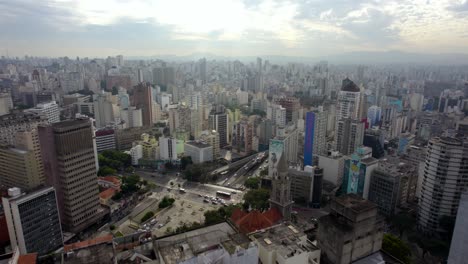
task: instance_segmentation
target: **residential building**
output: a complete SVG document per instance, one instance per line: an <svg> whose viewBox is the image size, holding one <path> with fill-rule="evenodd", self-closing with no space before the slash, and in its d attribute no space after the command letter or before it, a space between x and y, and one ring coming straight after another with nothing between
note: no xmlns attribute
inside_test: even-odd
<svg viewBox="0 0 468 264"><path fill-rule="evenodd" d="M156 85L166 87L166 88L171 84L175 84L176 72L175 74L175 69L176 68L163 66L164 67L158 67L153 69L153 80Z"/></svg>
<svg viewBox="0 0 468 264"><path fill-rule="evenodd" d="M15 141L14 146L6 145L0 146L0 183L7 187L18 187L24 190L30 190L44 184L45 182L44 168L42 162L41 153L37 131L36 129L29 131L16 132Z"/></svg>
<svg viewBox="0 0 468 264"><path fill-rule="evenodd" d="M147 133L151 131L151 128L147 127L131 127L133 128L120 129L116 130L115 139L116 137L116 144L117 150L128 150L132 148L133 144L133 142L140 140L141 136L143 133Z"/></svg>
<svg viewBox="0 0 468 264"><path fill-rule="evenodd" d="M99 128L105 127L108 125L118 123L120 122L120 109L116 103L117 98L109 92L104 92L97 95L93 103L94 105L94 115L96 127Z"/></svg>
<svg viewBox="0 0 468 264"><path fill-rule="evenodd" d="M372 157L372 150L367 147L362 147L355 150L357 151L345 160L344 172L343 181L342 187L343 193L347 194L352 193L357 194L361 196L365 199L368 199L369 189L372 172L378 167L378 160Z"/></svg>
<svg viewBox="0 0 468 264"><path fill-rule="evenodd" d="M415 135L411 133L404 133L399 136L398 146L398 150L397 152L399 155L406 154L407 148L413 144L415 140Z"/></svg>
<svg viewBox="0 0 468 264"><path fill-rule="evenodd" d="M468 231L466 227L468 226L468 192L464 192L461 196L455 223L448 259L448 264L453 264L464 263L468 258L468 250L467 252L468 244Z"/></svg>
<svg viewBox="0 0 468 264"><path fill-rule="evenodd" d="M29 109L25 110L25 112L34 112L38 114L43 116L49 123L53 123L61 121L60 120L60 112L57 103L54 101L50 102L37 104L36 107Z"/></svg>
<svg viewBox="0 0 468 264"><path fill-rule="evenodd" d="M4 144L14 145L16 132L21 131L28 131L37 128L38 125L47 123L47 120L42 116L36 113L20 112L13 112L13 113L1 116L0 117L0 143L6 143Z"/></svg>
<svg viewBox="0 0 468 264"><path fill-rule="evenodd" d="M191 129L191 109L183 105L179 105L175 108L171 108L169 111L169 127L171 135L175 135L176 130L181 129L190 133Z"/></svg>
<svg viewBox="0 0 468 264"><path fill-rule="evenodd" d="M139 127L143 126L142 114L142 110L135 107L130 106L130 107L123 109L120 111L121 117L122 122L124 123L124 127L127 128Z"/></svg>
<svg viewBox="0 0 468 264"><path fill-rule="evenodd" d="M225 111L212 111L209 116L208 122L210 131L211 130L215 130L219 135L219 144L220 148L223 148L228 145L229 141L229 134L228 128L230 124L229 123L228 117Z"/></svg>
<svg viewBox="0 0 468 264"><path fill-rule="evenodd" d="M282 223L248 235L257 246L259 251L259 259L262 264L274 264L278 263L287 264L320 264L321 249L315 245L308 239L306 234L300 231L295 227L288 223Z"/></svg>
<svg viewBox="0 0 468 264"><path fill-rule="evenodd" d="M375 126L379 124L381 120L381 114L382 116L381 110L382 112L381 107L374 105L370 107L369 108L367 111L367 118L369 119L370 127L371 127Z"/></svg>
<svg viewBox="0 0 468 264"><path fill-rule="evenodd" d="M290 122L296 123L299 118L299 114L300 102L298 98L292 97L288 97L284 98L276 98L275 103L280 105L286 109L286 124Z"/></svg>
<svg viewBox="0 0 468 264"><path fill-rule="evenodd" d="M359 120L360 108L359 110L361 96L360 89L355 83L348 78L343 80L341 90L339 91L336 115L336 122L340 121L342 119L346 119L351 118L349 119Z"/></svg>
<svg viewBox="0 0 468 264"><path fill-rule="evenodd" d="M335 143L336 141L335 149L344 155L350 155L358 148L363 144L365 128L365 124L360 121L352 119L346 118L348 119L342 119L337 122L336 138Z"/></svg>
<svg viewBox="0 0 468 264"><path fill-rule="evenodd" d="M204 142L198 141L190 141L185 143L184 147L185 155L191 157L193 163L197 164L213 160L213 147L210 145Z"/></svg>
<svg viewBox="0 0 468 264"><path fill-rule="evenodd" d="M354 194L347 194L334 198L330 203L330 214L318 219L317 246L322 250L322 259L328 263L343 264L348 264L377 252L381 249L383 234L383 220L378 215L377 206L371 202Z"/></svg>
<svg viewBox="0 0 468 264"><path fill-rule="evenodd" d="M139 161L142 157L143 159L143 149L141 145L134 145L128 152L130 153L127 153L131 156L132 164L133 165L139 165Z"/></svg>
<svg viewBox="0 0 468 264"><path fill-rule="evenodd" d="M233 128L232 141L232 150L236 152L241 155L247 155L251 153L252 151L253 124L246 119L243 119L238 122L234 124Z"/></svg>
<svg viewBox="0 0 468 264"><path fill-rule="evenodd" d="M172 137L161 137L159 138L160 150L160 159L169 161L176 160L177 160L177 149L176 151L177 143L177 139Z"/></svg>
<svg viewBox="0 0 468 264"><path fill-rule="evenodd" d="M77 119L64 121L48 125L42 125L38 127L41 151L46 177L46 183L56 189L59 208L60 217L64 230L71 232L79 232L96 222L99 217L98 212L99 202L97 178L97 166L93 138L94 134L90 119Z"/></svg>
<svg viewBox="0 0 468 264"><path fill-rule="evenodd" d="M463 139L447 137L435 137L430 140L427 147L427 154L421 182L421 192L418 204L418 227L424 232L428 234L432 234L440 230L439 226L439 222L442 216L454 217L456 216L462 192L468 187L468 160L465 158L468 157L468 141Z"/></svg>
<svg viewBox="0 0 468 264"><path fill-rule="evenodd" d="M5 213L11 244L13 249L18 249L20 254L37 253L40 255L45 255L56 250L63 245L62 234L58 209L56 193L53 187L47 187L25 194L17 187L8 189L8 196L2 198L4 213Z"/></svg>
<svg viewBox="0 0 468 264"><path fill-rule="evenodd" d="M219 133L214 130L204 130L206 131L202 131L200 136L198 139L198 140L203 141L207 143L213 147L213 159L216 159L220 157L220 150L219 137Z"/></svg>
<svg viewBox="0 0 468 264"><path fill-rule="evenodd" d="M13 107L13 102L10 93L0 93L0 116L8 114Z"/></svg>
<svg viewBox="0 0 468 264"><path fill-rule="evenodd" d="M284 127L287 123L286 116L286 108L282 107L281 105L273 104L267 107L267 119L271 120L273 123L275 125Z"/></svg>

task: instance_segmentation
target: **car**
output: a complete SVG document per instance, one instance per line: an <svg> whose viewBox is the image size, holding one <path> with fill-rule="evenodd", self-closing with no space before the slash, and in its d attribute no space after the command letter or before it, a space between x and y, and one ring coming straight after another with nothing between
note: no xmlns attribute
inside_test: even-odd
<svg viewBox="0 0 468 264"><path fill-rule="evenodd" d="M163 227L164 225L163 224L159 224L158 227L159 228Z"/></svg>
<svg viewBox="0 0 468 264"><path fill-rule="evenodd" d="M214 205L215 205L219 204L215 201L212 201L213 206Z"/></svg>
<svg viewBox="0 0 468 264"><path fill-rule="evenodd" d="M203 202L208 203L210 203L208 202L210 201L205 198L203 201Z"/></svg>
<svg viewBox="0 0 468 264"><path fill-rule="evenodd" d="M198 197L203 197L202 194L198 194Z"/></svg>

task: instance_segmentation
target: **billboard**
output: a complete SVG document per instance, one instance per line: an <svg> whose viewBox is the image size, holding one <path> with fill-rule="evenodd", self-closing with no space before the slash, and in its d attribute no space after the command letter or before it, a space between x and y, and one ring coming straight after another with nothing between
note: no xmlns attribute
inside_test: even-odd
<svg viewBox="0 0 468 264"><path fill-rule="evenodd" d="M271 178L273 172L276 168L280 159L281 155L283 155L284 149L284 141L282 140L272 139L270 140L269 153L268 174Z"/></svg>

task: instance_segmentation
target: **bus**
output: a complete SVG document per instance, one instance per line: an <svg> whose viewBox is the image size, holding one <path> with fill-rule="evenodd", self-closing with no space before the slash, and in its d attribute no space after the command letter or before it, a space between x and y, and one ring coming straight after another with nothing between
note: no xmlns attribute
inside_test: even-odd
<svg viewBox="0 0 468 264"><path fill-rule="evenodd" d="M217 191L216 193L217 197L219 197L223 199L229 200L231 197L231 193L221 191Z"/></svg>
<svg viewBox="0 0 468 264"><path fill-rule="evenodd" d="M179 192L182 193L186 193L186 190L182 188L179 188Z"/></svg>

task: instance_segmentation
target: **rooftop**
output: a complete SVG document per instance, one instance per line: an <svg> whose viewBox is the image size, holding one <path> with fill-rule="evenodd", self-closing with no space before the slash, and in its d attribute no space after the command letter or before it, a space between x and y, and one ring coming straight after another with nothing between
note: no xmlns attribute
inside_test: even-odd
<svg viewBox="0 0 468 264"><path fill-rule="evenodd" d="M193 146L199 148L207 148L212 146L207 143L200 141L189 141L185 143L185 144Z"/></svg>
<svg viewBox="0 0 468 264"><path fill-rule="evenodd" d="M342 195L336 198L335 202L339 204L356 212L363 212L377 207L375 204L355 194L345 194L347 195Z"/></svg>
<svg viewBox="0 0 468 264"><path fill-rule="evenodd" d="M300 254L303 252L312 252L320 249L314 245L306 238L306 234L299 230L291 224L287 223L281 223L283 224L276 225L264 230L259 231L251 235L261 246L265 248L269 251L275 251L286 259L295 255L296 254Z"/></svg>
<svg viewBox="0 0 468 264"><path fill-rule="evenodd" d="M110 264L114 263L114 250L112 242L112 235L109 235L101 237L67 245L64 245L64 249L63 258L64 263L81 263L93 263Z"/></svg>
<svg viewBox="0 0 468 264"><path fill-rule="evenodd" d="M360 92L360 88L352 81L348 78L347 78L343 80L342 85L341 91L352 92Z"/></svg>

